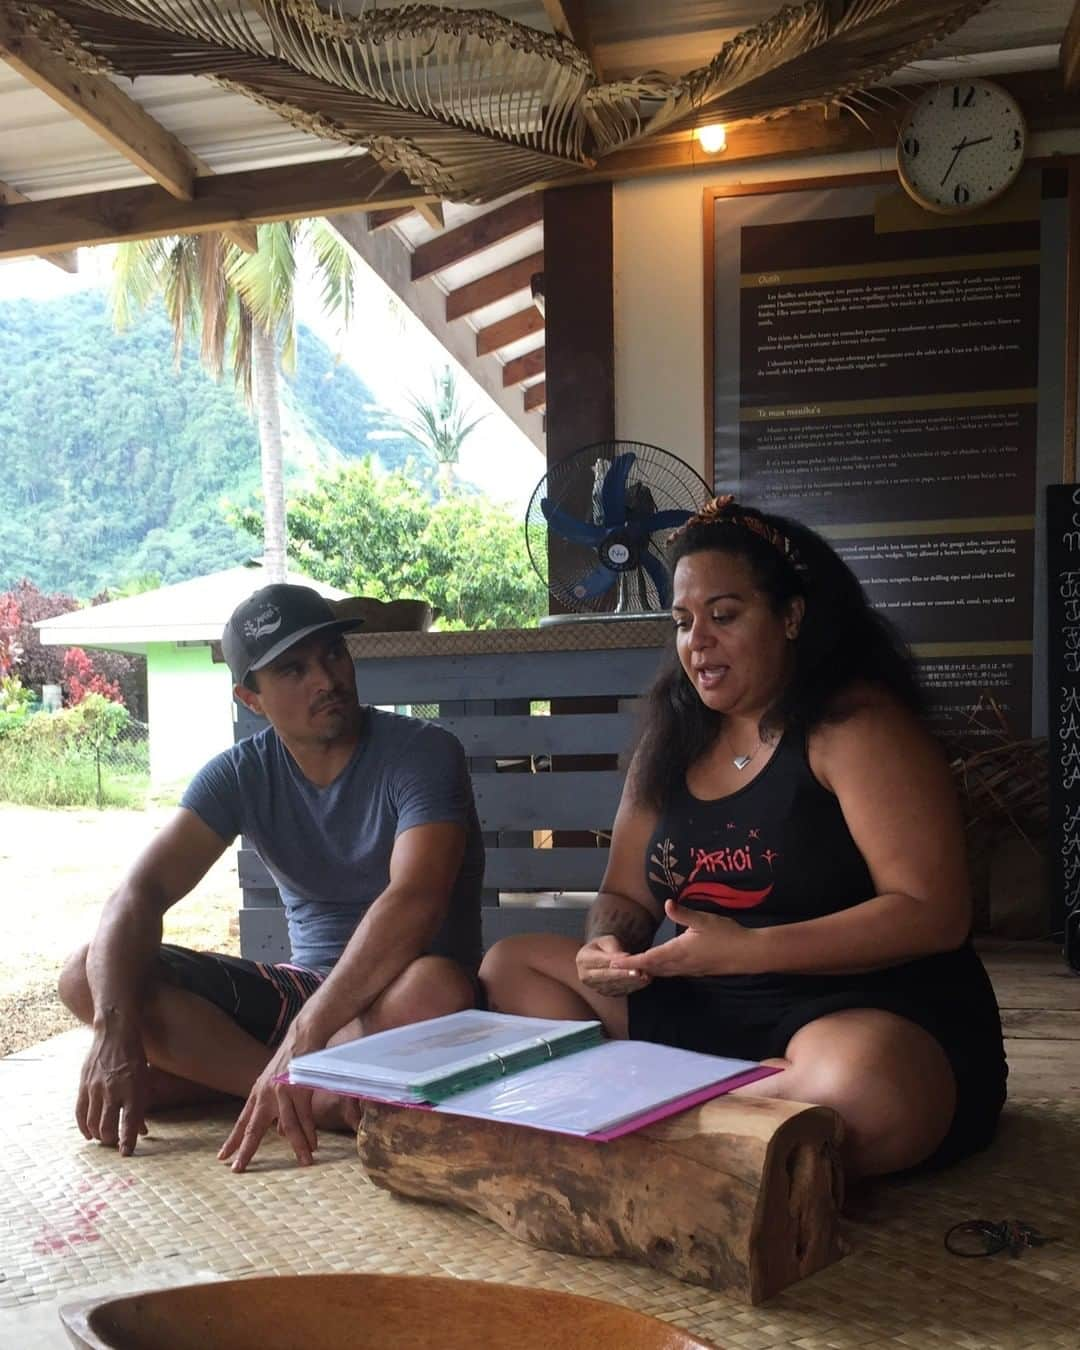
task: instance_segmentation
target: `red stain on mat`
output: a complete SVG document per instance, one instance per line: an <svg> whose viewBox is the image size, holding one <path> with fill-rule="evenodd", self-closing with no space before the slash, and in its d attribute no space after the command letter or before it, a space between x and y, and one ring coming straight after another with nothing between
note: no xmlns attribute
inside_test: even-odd
<svg viewBox="0 0 1080 1350"><path fill-rule="evenodd" d="M128 1189L135 1184L134 1178L115 1178L84 1180L78 1184L72 1215L60 1224L45 1222L34 1244L36 1254L57 1254L79 1245L99 1241L101 1236L96 1223L108 1207L110 1195Z"/></svg>

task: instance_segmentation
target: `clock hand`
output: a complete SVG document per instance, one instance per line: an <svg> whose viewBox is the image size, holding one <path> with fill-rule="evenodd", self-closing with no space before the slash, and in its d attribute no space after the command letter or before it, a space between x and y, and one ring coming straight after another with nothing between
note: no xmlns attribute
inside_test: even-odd
<svg viewBox="0 0 1080 1350"><path fill-rule="evenodd" d="M940 186L944 186L960 154L967 144L967 138L963 137L961 142L953 147L953 156L940 182Z"/></svg>
<svg viewBox="0 0 1080 1350"><path fill-rule="evenodd" d="M992 136L987 135L970 141L965 137L957 144L951 147L954 152L953 157L941 181L941 187L945 184L959 156L963 150L992 140Z"/></svg>

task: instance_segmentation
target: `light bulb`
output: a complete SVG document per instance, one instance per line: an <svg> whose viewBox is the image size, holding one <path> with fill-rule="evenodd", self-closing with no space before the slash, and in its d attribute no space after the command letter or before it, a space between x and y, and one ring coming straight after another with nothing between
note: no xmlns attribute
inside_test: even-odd
<svg viewBox="0 0 1080 1350"><path fill-rule="evenodd" d="M722 152L726 147L726 131L723 124L710 124L698 128L695 133L703 150L708 154L716 154Z"/></svg>

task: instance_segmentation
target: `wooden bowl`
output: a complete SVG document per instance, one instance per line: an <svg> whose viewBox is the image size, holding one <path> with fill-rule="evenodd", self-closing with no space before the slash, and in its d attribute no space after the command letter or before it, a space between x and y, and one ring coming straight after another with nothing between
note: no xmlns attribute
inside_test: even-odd
<svg viewBox="0 0 1080 1350"><path fill-rule="evenodd" d="M439 613L425 600L404 598L390 601L382 601L369 597L348 597L329 602L338 618L361 618L365 625L357 633L426 631Z"/></svg>
<svg viewBox="0 0 1080 1350"><path fill-rule="evenodd" d="M309 1350L510 1350L716 1350L706 1342L654 1318L595 1299L537 1289L475 1281L401 1275L345 1274L254 1278L172 1288L62 1307L59 1313L73 1345L94 1350Z"/></svg>

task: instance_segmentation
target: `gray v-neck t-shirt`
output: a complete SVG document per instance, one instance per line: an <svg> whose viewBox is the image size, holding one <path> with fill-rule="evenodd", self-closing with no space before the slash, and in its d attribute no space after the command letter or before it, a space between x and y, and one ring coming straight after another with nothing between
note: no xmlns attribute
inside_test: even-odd
<svg viewBox="0 0 1080 1350"><path fill-rule="evenodd" d="M211 760L196 776L180 801L228 843L242 833L270 871L285 905L293 963L323 971L333 966L369 907L388 885L390 855L397 835L415 826L434 823L460 824L466 831L465 855L453 888L448 915L429 950L455 959L474 972L480 959L480 900L485 854L463 749L450 733L425 721L364 707L361 738L349 763L332 783L322 788L308 781L271 727L241 741Z"/></svg>

